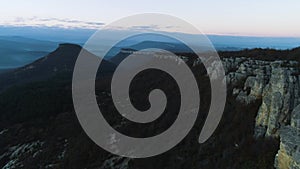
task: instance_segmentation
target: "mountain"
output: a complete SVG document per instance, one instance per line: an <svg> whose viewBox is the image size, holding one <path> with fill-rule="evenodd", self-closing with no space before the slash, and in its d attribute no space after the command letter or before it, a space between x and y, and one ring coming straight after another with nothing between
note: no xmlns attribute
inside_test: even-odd
<svg viewBox="0 0 300 169"><path fill-rule="evenodd" d="M77 57L82 49L82 47L78 45L70 44L60 44L58 48L52 52L45 56L37 60L32 63L27 65L20 68L15 69L3 74L0 74L0 91L10 86L23 84L26 83L46 80L60 74L65 74L72 75L72 74ZM103 60L101 64L101 69L104 71L113 71L114 65L107 61ZM68 76L69 80L71 80L71 76Z"/></svg>
<svg viewBox="0 0 300 169"><path fill-rule="evenodd" d="M131 54L131 52L138 51L145 49L153 48L165 50L174 53L191 53L192 51L190 48L183 44L175 43L171 42L167 42L149 41L144 41L127 47L120 48L119 53L111 58L110 61L116 64L118 64L125 58Z"/></svg>
<svg viewBox="0 0 300 169"><path fill-rule="evenodd" d="M184 52L189 53L187 52L192 52L192 50L190 48L183 44L177 43L168 42L152 41L144 41L142 42L131 46L129 47L136 50L140 50L150 48L156 48L165 50L170 51L175 53L182 52L182 53Z"/></svg>

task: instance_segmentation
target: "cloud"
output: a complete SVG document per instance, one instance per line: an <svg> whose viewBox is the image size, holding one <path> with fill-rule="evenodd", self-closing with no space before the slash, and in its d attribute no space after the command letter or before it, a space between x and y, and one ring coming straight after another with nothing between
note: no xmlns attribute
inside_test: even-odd
<svg viewBox="0 0 300 169"><path fill-rule="evenodd" d="M32 26L43 27L41 26L47 27L51 27L70 28L77 28L94 29L98 29L100 28L105 24L101 22L84 21L80 20L69 19L63 18L65 19L57 18L42 18L36 17L26 18L18 17L10 21L1 22L0 20L0 25L9 26Z"/></svg>
<svg viewBox="0 0 300 169"><path fill-rule="evenodd" d="M128 27L127 25L121 26L122 25L114 26L116 25L110 26L108 25L105 29L115 30L119 30L136 31L168 31L166 32L170 31L171 32L177 29L179 27L175 26L167 25L169 26L154 25L154 24L152 25L140 25L130 26Z"/></svg>
<svg viewBox="0 0 300 169"><path fill-rule="evenodd" d="M159 26L157 25L144 25L140 26L133 26L128 29L135 30L155 30L159 29Z"/></svg>

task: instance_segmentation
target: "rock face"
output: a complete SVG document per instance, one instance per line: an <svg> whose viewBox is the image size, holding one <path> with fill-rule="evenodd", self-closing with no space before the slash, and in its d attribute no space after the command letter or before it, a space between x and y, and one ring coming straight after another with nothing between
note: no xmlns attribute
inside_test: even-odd
<svg viewBox="0 0 300 169"><path fill-rule="evenodd" d="M300 93L299 89L300 85L299 80L299 70L297 67L297 62L291 61L273 61L275 62L244 59L242 63L240 58L234 62L232 57L228 59L225 59L225 65L227 70L237 69L235 72L228 72L227 76L229 85L234 86L233 94L237 96L238 101L248 104L254 100L261 99L262 103L257 114L255 128L255 137L278 137L279 134L278 130L291 122L291 112L300 102ZM237 63L235 65L231 63Z"/></svg>
<svg viewBox="0 0 300 169"><path fill-rule="evenodd" d="M280 145L280 149L277 154L275 160L275 167L279 169L300 169L300 146L299 148L300 142L300 137L299 130L296 129L290 126L288 127L284 127L284 128L280 130L281 135L280 133L281 140Z"/></svg>
<svg viewBox="0 0 300 169"><path fill-rule="evenodd" d="M258 113L256 120L256 127L257 131L256 136L273 136L278 137L278 130L282 126L289 124L291 119L291 112L295 106L299 104L299 81L298 70L291 67L283 67L282 63L275 63L271 65L271 76L269 82L263 90L263 96L262 105Z"/></svg>
<svg viewBox="0 0 300 169"><path fill-rule="evenodd" d="M280 131L280 141L281 139L280 145L280 149L277 154L275 160L275 167L279 169L300 169L300 128L299 124L300 118L300 105L295 108L293 112L292 111L291 125L283 127Z"/></svg>
<svg viewBox="0 0 300 169"><path fill-rule="evenodd" d="M248 104L256 100L261 99L261 104L255 120L254 138L264 138L269 137L280 138L280 149L275 159L275 167L279 169L300 169L300 112L300 90L299 92L300 82L299 69L297 66L298 63L293 61L276 61L272 62L268 61L260 61L256 60L228 58L224 60L224 64L228 73L227 76L227 80L228 84L234 86L233 93L236 97L237 101ZM237 70L233 72L229 70Z"/></svg>

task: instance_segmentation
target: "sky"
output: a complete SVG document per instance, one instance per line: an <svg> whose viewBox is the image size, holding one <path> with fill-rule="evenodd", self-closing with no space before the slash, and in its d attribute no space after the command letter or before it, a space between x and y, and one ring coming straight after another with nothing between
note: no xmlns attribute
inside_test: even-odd
<svg viewBox="0 0 300 169"><path fill-rule="evenodd" d="M222 0L187 0L183 1L175 0L84 0L63 0L59 1L51 0L0 0L0 25L5 26L48 26L70 28L82 28L97 29L123 17L143 13L160 13L175 16L184 20L194 25L203 32L207 34L227 35L248 36L294 37L300 37L300 0L294 0Z"/></svg>

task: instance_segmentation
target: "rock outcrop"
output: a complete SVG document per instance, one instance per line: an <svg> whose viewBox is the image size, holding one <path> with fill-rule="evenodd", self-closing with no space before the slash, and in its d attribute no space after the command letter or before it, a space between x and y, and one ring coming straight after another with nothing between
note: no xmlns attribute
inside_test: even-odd
<svg viewBox="0 0 300 169"><path fill-rule="evenodd" d="M223 61L227 71L227 82L234 87L232 92L236 97L237 101L247 104L259 99L261 100L261 104L255 120L254 138L262 138L269 137L280 138L280 149L275 159L275 167L279 169L299 169L300 167L300 119L300 80L298 63L294 61L263 61L244 59L227 58ZM228 71L230 70L237 70L235 71Z"/></svg>
<svg viewBox="0 0 300 169"><path fill-rule="evenodd" d="M288 125L291 121L291 112L300 102L300 95L299 68L297 68L297 62L291 61L273 61L275 62L267 61L244 59L243 63L240 60L235 62L233 58L228 58L224 60L227 71L228 70L236 69L236 72L227 72L228 84L234 86L233 95L236 95L238 101L248 104L254 100L261 99L262 103L259 110L256 118L255 133L255 137L263 137L267 136L276 137L280 136L278 130L283 126ZM235 65L231 63L236 63Z"/></svg>
<svg viewBox="0 0 300 169"><path fill-rule="evenodd" d="M293 112L292 111L291 125L283 127L280 131L280 149L277 154L275 160L275 167L279 169L300 169L300 124L299 126L300 118L300 105L295 108Z"/></svg>

